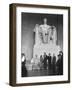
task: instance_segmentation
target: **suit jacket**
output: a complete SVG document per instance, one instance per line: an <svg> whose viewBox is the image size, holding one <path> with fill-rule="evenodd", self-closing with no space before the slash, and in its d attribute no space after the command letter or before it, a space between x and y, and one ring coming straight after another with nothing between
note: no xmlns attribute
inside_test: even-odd
<svg viewBox="0 0 72 90"><path fill-rule="evenodd" d="M46 57L48 58L48 61L50 65L51 63L51 56Z"/></svg>
<svg viewBox="0 0 72 90"><path fill-rule="evenodd" d="M47 58L48 60L47 56L47 54L44 58L44 62L43 60L44 64L47 64Z"/></svg>
<svg viewBox="0 0 72 90"><path fill-rule="evenodd" d="M53 56L52 63L52 64L56 64L56 56Z"/></svg>

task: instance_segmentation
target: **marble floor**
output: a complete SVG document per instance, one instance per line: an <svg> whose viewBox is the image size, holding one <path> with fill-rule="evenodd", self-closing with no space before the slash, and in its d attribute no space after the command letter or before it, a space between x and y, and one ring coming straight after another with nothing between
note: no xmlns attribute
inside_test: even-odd
<svg viewBox="0 0 72 90"><path fill-rule="evenodd" d="M37 76L35 77L40 76L49 76L56 75L56 72L52 72L54 71L51 69L45 69L47 70L43 69L41 70L27 70L25 78L26 77L33 77ZM26 72L21 72L24 74ZM23 77L24 77L24 76L23 75Z"/></svg>
<svg viewBox="0 0 72 90"><path fill-rule="evenodd" d="M28 64L21 69L22 71L21 76L24 77L33 77L37 76L35 77L40 76L53 76L58 75L57 72L56 67L52 67L52 65L50 66L47 65L46 70L44 67L39 69L32 69L32 67L30 63Z"/></svg>
<svg viewBox="0 0 72 90"><path fill-rule="evenodd" d="M32 70L34 71L30 70L28 72L28 77L35 76L47 76L52 75L52 71L44 70Z"/></svg>

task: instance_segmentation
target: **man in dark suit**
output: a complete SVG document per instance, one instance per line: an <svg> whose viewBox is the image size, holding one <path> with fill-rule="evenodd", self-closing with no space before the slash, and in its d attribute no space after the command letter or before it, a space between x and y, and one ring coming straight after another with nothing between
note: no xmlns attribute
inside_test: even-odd
<svg viewBox="0 0 72 90"><path fill-rule="evenodd" d="M57 64L56 62L57 70L57 75L63 75L63 55L59 54L58 57Z"/></svg>
<svg viewBox="0 0 72 90"><path fill-rule="evenodd" d="M44 66L45 71L47 68L47 56L45 52L44 53L44 61L43 59Z"/></svg>
<svg viewBox="0 0 72 90"><path fill-rule="evenodd" d="M51 60L52 58L50 52L47 58L48 60L48 68L51 69Z"/></svg>
<svg viewBox="0 0 72 90"><path fill-rule="evenodd" d="M27 70L25 65L26 63L26 58L24 53L22 53L22 59L21 57L22 60L21 65L22 63L21 68L21 76L23 77L27 77Z"/></svg>
<svg viewBox="0 0 72 90"><path fill-rule="evenodd" d="M54 76L56 73L56 58L55 54L53 54L52 63L52 72Z"/></svg>

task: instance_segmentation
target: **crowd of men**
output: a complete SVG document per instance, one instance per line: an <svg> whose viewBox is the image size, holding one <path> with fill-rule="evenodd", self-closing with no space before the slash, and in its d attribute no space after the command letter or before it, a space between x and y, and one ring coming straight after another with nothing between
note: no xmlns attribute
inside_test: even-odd
<svg viewBox="0 0 72 90"><path fill-rule="evenodd" d="M51 75L63 75L63 53L61 50L58 55L59 56L55 56L55 55L54 53L52 57L50 53L47 55L44 51L44 55L41 55L39 59L37 55L35 55L35 59L34 57L31 62L32 66L32 70L40 70L38 71L42 70L46 70L51 72ZM27 72L26 65L25 67L26 61L25 54L23 54L24 58L22 59L25 61L22 61L22 77L25 76L27 76Z"/></svg>
<svg viewBox="0 0 72 90"><path fill-rule="evenodd" d="M43 57L41 54L40 58L41 68L42 70L42 66L46 71L46 69L51 70L52 74L55 75L63 75L63 52L61 50L56 58L55 54L54 53L52 57L50 53L49 52L49 56L48 54L47 56L45 52Z"/></svg>

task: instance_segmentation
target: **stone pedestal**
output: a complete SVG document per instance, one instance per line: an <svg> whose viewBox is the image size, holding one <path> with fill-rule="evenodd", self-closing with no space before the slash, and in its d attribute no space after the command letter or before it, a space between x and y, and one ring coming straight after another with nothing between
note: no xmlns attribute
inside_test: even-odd
<svg viewBox="0 0 72 90"><path fill-rule="evenodd" d="M37 56L40 57L40 55L44 55L44 52L48 55L50 52L51 56L54 54L57 56L58 55L60 50L60 46L50 43L51 44L44 44L38 45L34 45L33 52L33 58L35 55L39 55Z"/></svg>

